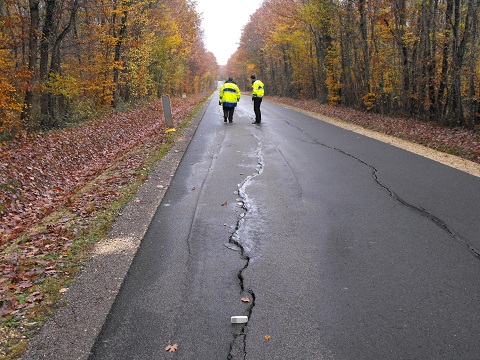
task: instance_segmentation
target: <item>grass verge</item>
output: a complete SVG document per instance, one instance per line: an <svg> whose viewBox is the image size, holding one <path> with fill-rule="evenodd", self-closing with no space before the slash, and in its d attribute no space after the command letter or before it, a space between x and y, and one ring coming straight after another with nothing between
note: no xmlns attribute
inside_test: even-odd
<svg viewBox="0 0 480 360"><path fill-rule="evenodd" d="M101 174L71 195L65 203L47 217L37 223L29 230L3 249L1 257L10 261L15 261L17 266L21 261L21 271L29 274L29 278L14 278L3 286L12 288L25 287L21 293L12 290L12 295L3 301L14 301L23 310L1 318L0 331L0 358L8 360L20 358L27 348L29 340L52 315L56 308L65 305L61 301L61 295L72 284L84 265L91 259L95 244L107 237L115 219L125 206L135 195L148 176L157 166L191 122L192 117L197 113L207 99L203 99L201 103L197 104L186 119L178 123L175 132L167 133L162 137L153 136L132 149L118 159Z"/></svg>

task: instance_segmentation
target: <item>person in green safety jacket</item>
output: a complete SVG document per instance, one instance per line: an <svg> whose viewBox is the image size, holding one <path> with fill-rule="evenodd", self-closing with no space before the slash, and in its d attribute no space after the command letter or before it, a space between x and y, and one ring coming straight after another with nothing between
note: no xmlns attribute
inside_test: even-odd
<svg viewBox="0 0 480 360"><path fill-rule="evenodd" d="M258 79L254 73L250 77L252 81L252 100L254 104L255 121L251 123L256 124L260 124L261 122L261 113L260 108L261 104L264 94L264 86L263 82Z"/></svg>
<svg viewBox="0 0 480 360"><path fill-rule="evenodd" d="M234 111L238 101L240 100L241 94L239 88L234 81L232 77L229 77L227 81L220 87L219 94L220 99L219 103L223 106L224 118L224 122L227 122L227 118L230 123L234 122L233 121L233 117Z"/></svg>

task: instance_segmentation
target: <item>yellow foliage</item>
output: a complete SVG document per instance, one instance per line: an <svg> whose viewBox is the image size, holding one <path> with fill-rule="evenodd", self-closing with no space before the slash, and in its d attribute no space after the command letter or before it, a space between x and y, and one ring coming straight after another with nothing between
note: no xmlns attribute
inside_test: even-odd
<svg viewBox="0 0 480 360"><path fill-rule="evenodd" d="M31 111L33 116L40 113L40 97L43 91L70 101L55 101L52 117L66 114L81 118L85 117L79 113L100 111L111 106L115 94L115 101L140 100L165 93L194 92L209 88L218 75L217 65L212 54L207 52L201 38L200 18L196 11L195 1L185 0L153 1L149 0L117 0L114 6L101 0L90 0L88 4L77 11L74 30L67 33L59 47L60 68L57 73L49 74L47 82L38 79L39 60L34 65L34 74L23 71L28 67L29 13L16 11L16 2L4 2L0 18L0 118L0 137L8 126L15 121L19 124L26 88L34 90ZM55 13L59 32L68 23L70 14L66 11ZM44 21L45 13L40 11L40 23ZM55 54L49 54L50 62Z"/></svg>
<svg viewBox="0 0 480 360"><path fill-rule="evenodd" d="M80 90L78 82L76 78L70 75L63 76L58 73L51 73L49 79L45 84L45 89L54 95L61 95L69 99L79 95L80 94Z"/></svg>
<svg viewBox="0 0 480 360"><path fill-rule="evenodd" d="M413 48L416 43L420 40L419 36L417 35L412 31L406 31L402 37L402 39L404 43L407 47Z"/></svg>
<svg viewBox="0 0 480 360"><path fill-rule="evenodd" d="M328 97L329 103L333 105L337 104L341 101L340 92L342 88L341 78L342 70L339 51L338 52L339 47L335 46L337 42L333 42L331 47L327 50L326 61L326 68L327 76L326 83L328 91Z"/></svg>
<svg viewBox="0 0 480 360"><path fill-rule="evenodd" d="M378 99L377 94L371 92L366 94L362 97L365 107L366 105L367 110L369 110L373 109L376 105L377 97Z"/></svg>
<svg viewBox="0 0 480 360"><path fill-rule="evenodd" d="M255 72L255 65L251 63L248 63L246 67L247 71L247 74L254 74Z"/></svg>

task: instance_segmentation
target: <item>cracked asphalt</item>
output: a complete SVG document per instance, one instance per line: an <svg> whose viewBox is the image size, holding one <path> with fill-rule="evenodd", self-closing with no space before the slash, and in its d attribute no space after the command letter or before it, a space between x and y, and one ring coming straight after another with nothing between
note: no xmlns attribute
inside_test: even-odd
<svg viewBox="0 0 480 360"><path fill-rule="evenodd" d="M150 180L149 196L139 195L140 203L151 201L156 212L125 210L126 225L112 237L111 251L102 252L91 266L89 298L79 286L69 292L73 303L84 303L84 307L64 311L74 317L58 316L33 343L25 358L74 359L312 359L477 359L480 347L480 279L478 275L480 268L480 179L423 157L268 102L262 103L263 125L252 125L253 109L248 97L241 99L232 124L224 124L215 95L197 117L198 127L190 143L172 152L172 178ZM247 324L230 324L230 316L248 315ZM148 225L146 232L132 233L138 221ZM166 345L180 344L174 354L165 351ZM247 295L250 302L241 301Z"/></svg>

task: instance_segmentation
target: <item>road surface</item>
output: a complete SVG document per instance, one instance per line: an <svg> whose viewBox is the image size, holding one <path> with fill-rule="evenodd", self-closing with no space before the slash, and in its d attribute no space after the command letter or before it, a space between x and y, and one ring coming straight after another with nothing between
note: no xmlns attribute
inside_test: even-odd
<svg viewBox="0 0 480 360"><path fill-rule="evenodd" d="M263 125L253 125L253 106L248 96L242 97L231 124L223 122L221 109L214 95L145 236L93 350L90 359L322 359L480 359L480 179L425 158L266 101L262 105ZM241 315L249 316L247 324L230 324L230 317ZM168 344L179 344L175 353L165 351Z"/></svg>

